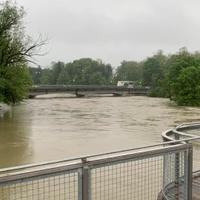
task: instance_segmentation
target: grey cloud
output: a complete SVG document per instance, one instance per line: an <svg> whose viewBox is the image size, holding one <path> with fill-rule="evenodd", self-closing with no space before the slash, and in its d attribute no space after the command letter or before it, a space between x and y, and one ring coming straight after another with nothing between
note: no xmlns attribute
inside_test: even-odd
<svg viewBox="0 0 200 200"><path fill-rule="evenodd" d="M99 1L95 0L63 0L51 1L45 0L41 1L37 0L18 0L19 3L23 5L27 11L27 21L28 31L35 37L39 32L42 34L48 34L51 39L49 43L50 49L50 53L46 56L40 59L41 63L46 64L59 59L64 61L81 57L85 57L101 58L106 62L110 62L116 66L122 59L133 59L138 60L150 55L160 49L167 51L177 51L179 47L186 46L192 50L198 49L200 27L199 23L200 15L198 11L200 4L197 0L167 0L139 0L103 0Z"/></svg>

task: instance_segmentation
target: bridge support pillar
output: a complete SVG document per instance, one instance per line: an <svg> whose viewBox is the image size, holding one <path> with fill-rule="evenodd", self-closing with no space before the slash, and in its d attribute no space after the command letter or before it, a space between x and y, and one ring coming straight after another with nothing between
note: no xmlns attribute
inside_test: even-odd
<svg viewBox="0 0 200 200"><path fill-rule="evenodd" d="M76 97L81 98L79 97L84 97L86 95L82 94L79 94L77 89L76 88L75 93Z"/></svg>

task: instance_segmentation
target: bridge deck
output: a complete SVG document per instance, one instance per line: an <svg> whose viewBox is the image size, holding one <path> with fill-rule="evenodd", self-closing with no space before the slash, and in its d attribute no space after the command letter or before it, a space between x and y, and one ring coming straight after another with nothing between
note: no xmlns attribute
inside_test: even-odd
<svg viewBox="0 0 200 200"><path fill-rule="evenodd" d="M30 97L34 98L35 96L44 94L61 93L67 93L74 94L79 97L82 96L92 94L113 94L114 96L119 95L144 95L146 96L148 94L149 90L149 88L145 87L139 87L129 88L125 87L109 86L110 85L106 86L86 85L47 85L45 86L33 86L29 91L29 97Z"/></svg>

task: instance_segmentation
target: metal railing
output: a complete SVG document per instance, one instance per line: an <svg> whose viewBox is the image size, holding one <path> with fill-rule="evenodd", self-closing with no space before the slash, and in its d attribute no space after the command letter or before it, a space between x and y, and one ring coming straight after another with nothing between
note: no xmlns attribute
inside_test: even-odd
<svg viewBox="0 0 200 200"><path fill-rule="evenodd" d="M191 144L182 144L170 145L171 141L169 144L165 143L165 144L154 145L146 147L97 155L62 161L12 168L0 170L0 199L3 200L59 200L128 200L136 199L134 200L153 200L157 199L158 195L163 188L163 183L164 163L164 158L166 157L171 158L167 161L170 166L174 166L176 154L179 153L186 163L188 158L186 155L191 148ZM186 169L182 167L183 171L179 177L181 177L187 173ZM184 184L188 184L186 180L184 178ZM180 162L183 167L185 162ZM175 172L170 173L175 174Z"/></svg>
<svg viewBox="0 0 200 200"><path fill-rule="evenodd" d="M188 173L184 176L187 177L187 181L189 182L188 194L188 199L200 199L200 148L199 143L200 145L200 130L200 123L190 123L188 124L182 124L173 129L167 131L162 134L162 137L164 142L169 141L174 141L175 143L179 142L183 144L185 143L193 145L191 151L187 156L189 156L188 159L189 162L185 162L184 164L184 168L187 168ZM186 190L188 188L183 188L182 182L181 178L177 178L173 181L169 181L168 185L164 185L163 194L167 200L172 198L169 197L174 195L175 190L179 192L180 196L182 190ZM176 162L174 167L176 172L177 173L181 173L181 157L177 153L176 158ZM175 176L166 173L163 177L164 181L167 182L170 178ZM179 196L178 197L174 198L177 199L184 199L183 197ZM165 168L170 171L170 166L169 166ZM170 190L167 188L171 187L172 189ZM167 157L166 159L166 164L167 162Z"/></svg>
<svg viewBox="0 0 200 200"><path fill-rule="evenodd" d="M4 169L0 169L0 200L156 200L171 199L175 200L179 199L192 200L192 167L193 143L194 139L200 139L196 136L190 136L186 133L175 133L181 131L193 130L185 125L177 128L164 133L165 142L164 143L143 147L95 155L81 157L73 159L57 161ZM178 139L177 134L181 135ZM198 176L197 171L194 175Z"/></svg>

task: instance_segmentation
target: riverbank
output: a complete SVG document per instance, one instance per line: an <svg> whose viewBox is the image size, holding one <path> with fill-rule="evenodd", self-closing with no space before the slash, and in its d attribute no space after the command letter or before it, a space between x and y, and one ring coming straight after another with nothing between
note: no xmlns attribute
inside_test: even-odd
<svg viewBox="0 0 200 200"><path fill-rule="evenodd" d="M3 103L0 103L0 118L3 117L4 114L8 111L9 111L10 107L7 105Z"/></svg>

